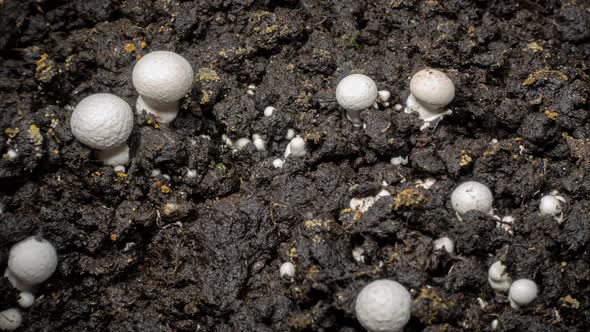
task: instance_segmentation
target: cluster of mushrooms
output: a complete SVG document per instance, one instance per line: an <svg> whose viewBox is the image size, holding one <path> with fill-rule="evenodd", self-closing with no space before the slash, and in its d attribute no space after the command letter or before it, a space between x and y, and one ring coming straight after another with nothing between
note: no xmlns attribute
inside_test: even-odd
<svg viewBox="0 0 590 332"><path fill-rule="evenodd" d="M131 106L120 97L107 93L97 93L84 98L74 109L70 123L73 134L82 143L95 150L97 158L104 164L124 172L129 160L129 148L126 143L133 129L134 116ZM172 122L179 112L180 100L191 90L194 78L193 69L188 61L176 53L165 51L156 51L146 55L137 62L133 70L132 81L138 95L135 107L137 111L153 114L158 122L166 124ZM394 332L401 331L410 319L412 298L407 289L396 281L383 279L371 282L360 291L355 302L355 313L360 324L370 331ZM14 287L20 290L19 304L24 308L31 306L35 299L33 294L39 284L51 276L57 267L57 252L50 243L40 238L29 238L15 245L10 252L9 267L5 274ZM421 129L435 128L444 116L453 112L445 107L454 100L455 90L453 82L445 73L434 69L424 69L415 74L410 81L410 94L406 101L405 113L416 112L424 123ZM387 107L391 94L387 90L378 91L377 86L371 78L362 74L351 74L340 81L336 89L336 101L346 112L347 118L356 126L362 126L361 112L381 104ZM492 288L499 292L509 291L510 304L515 308L529 304L537 297L538 290L534 280L523 279L512 282L502 262L498 261L491 266L488 272L488 280ZM491 191L481 183L469 181L458 186L451 195L451 203L459 219L469 211L476 210L493 215ZM563 220L562 205L565 201L563 197L553 193L542 198L540 206L541 214L554 216L559 222ZM22 319L18 310L13 308L0 313L0 329L9 330L17 328ZM285 152L285 158L290 155L305 156L305 141L288 133L291 142ZM434 241L434 250L443 249L451 254L454 249L454 241L446 236ZM280 276L292 282L296 273L296 266L289 261L280 266ZM271 116L276 109L270 105L264 111L264 116ZM276 168L282 167L284 159L278 159L273 163ZM353 204L368 209L371 205L359 201ZM266 143L258 141L255 147L263 149ZM373 198L371 202L390 193L385 192ZM401 105L396 105L396 109L401 110ZM239 146L239 141L231 144Z"/></svg>

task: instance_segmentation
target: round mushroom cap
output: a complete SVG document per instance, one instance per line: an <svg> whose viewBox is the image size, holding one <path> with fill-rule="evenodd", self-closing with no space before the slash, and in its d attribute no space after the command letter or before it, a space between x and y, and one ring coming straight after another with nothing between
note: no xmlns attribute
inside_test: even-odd
<svg viewBox="0 0 590 332"><path fill-rule="evenodd" d="M521 306L527 305L537 298L538 294L538 289L537 284L533 281L529 279L519 279L512 283L509 292L509 297L516 305Z"/></svg>
<svg viewBox="0 0 590 332"><path fill-rule="evenodd" d="M336 98L339 105L345 109L351 111L359 111L367 108L373 105L378 96L378 91L375 82L368 76L361 74L352 74L342 79L338 84L336 90Z"/></svg>
<svg viewBox="0 0 590 332"><path fill-rule="evenodd" d="M29 237L13 246L10 251L8 262L8 269L12 277L14 277L24 284L29 286L33 286L41 283L48 279L56 270L58 258L57 253L53 245L49 242L43 239L35 237Z"/></svg>
<svg viewBox="0 0 590 332"><path fill-rule="evenodd" d="M411 316L411 296L404 286L395 281L383 279L374 281L363 288L357 297L355 305L355 312L357 319L362 326L369 331L392 332L402 331L409 320Z"/></svg>
<svg viewBox="0 0 590 332"><path fill-rule="evenodd" d="M10 308L0 312L0 331L12 331L18 329L22 322L22 315L19 309L14 308Z"/></svg>
<svg viewBox="0 0 590 332"><path fill-rule="evenodd" d="M165 103L180 100L192 88L194 75L193 70L189 62L183 57L173 52L165 51L155 51L144 56L134 65L132 76L133 85L140 95L147 97L156 101Z"/></svg>
<svg viewBox="0 0 590 332"><path fill-rule="evenodd" d="M493 202L493 195L488 187L476 181L467 181L458 186L452 193L451 198L451 203L454 209L458 214L462 215L469 211L474 210L480 211L488 214L491 211Z"/></svg>
<svg viewBox="0 0 590 332"><path fill-rule="evenodd" d="M554 216L560 214L562 211L561 203L558 198L553 195L546 195L544 196L543 196L540 202L539 208L540 208L541 215L550 215Z"/></svg>
<svg viewBox="0 0 590 332"><path fill-rule="evenodd" d="M410 90L411 92L419 102L438 108L446 106L454 99L455 93L455 88L453 83L445 73L434 69L424 69L415 74L410 81Z"/></svg>
<svg viewBox="0 0 590 332"><path fill-rule="evenodd" d="M70 123L73 134L80 142L94 149L102 150L106 150L123 145L131 134L133 127L133 113L129 104L122 99L114 95L105 93L99 93L84 98L76 107L73 112Z"/></svg>

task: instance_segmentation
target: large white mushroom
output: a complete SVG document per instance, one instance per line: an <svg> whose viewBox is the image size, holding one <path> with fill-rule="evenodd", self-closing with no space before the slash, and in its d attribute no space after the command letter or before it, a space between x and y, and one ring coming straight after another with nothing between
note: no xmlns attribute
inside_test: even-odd
<svg viewBox="0 0 590 332"><path fill-rule="evenodd" d="M364 328L371 332L397 332L402 331L409 320L411 316L411 306L412 302L411 295L404 286L397 282L392 280L383 279L374 281L364 287L358 295L355 304L355 313L358 321Z"/></svg>
<svg viewBox="0 0 590 332"><path fill-rule="evenodd" d="M14 287L22 291L29 291L34 290L36 286L47 280L56 270L58 258L56 250L52 244L46 240L39 237L30 237L12 246L9 254L8 265L5 275Z"/></svg>
<svg viewBox="0 0 590 332"><path fill-rule="evenodd" d="M132 75L133 85L140 95L137 100L136 105L137 112L144 110L148 113L153 114L160 123L170 123L175 119L178 113L180 105L180 101L191 89L193 84L194 74L193 70L189 62L183 57L173 52L165 51L155 51L144 56L138 61L134 67Z"/></svg>
<svg viewBox="0 0 590 332"><path fill-rule="evenodd" d="M80 101L73 111L70 123L73 135L82 143L96 150L97 158L106 165L117 166L124 165L129 162L129 149L126 143L133 129L133 113L130 106L122 99L114 95L105 93L97 93L89 96Z"/></svg>
<svg viewBox="0 0 590 332"><path fill-rule="evenodd" d="M444 107L448 105L454 98L455 94L455 88L453 83L445 73L434 69L424 69L415 74L410 81L410 94L406 102L406 112L417 112L424 123L422 130L429 127L435 127L445 114L446 115L453 113L449 110L445 111Z"/></svg>

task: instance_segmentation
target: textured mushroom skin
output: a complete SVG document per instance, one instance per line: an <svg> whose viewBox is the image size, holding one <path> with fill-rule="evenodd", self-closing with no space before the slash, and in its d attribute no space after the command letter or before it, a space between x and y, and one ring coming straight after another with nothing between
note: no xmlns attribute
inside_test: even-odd
<svg viewBox="0 0 590 332"><path fill-rule="evenodd" d="M361 325L369 331L390 332L397 332L402 330L409 320L411 316L411 296L404 286L392 280L377 280L372 282L363 288L356 299L355 308L356 316Z"/></svg>
<svg viewBox="0 0 590 332"><path fill-rule="evenodd" d="M477 210L486 213L490 212L492 208L493 198L491 191L484 185L478 182L472 181L467 181L458 186L453 192L451 196L451 203L456 212L462 215L471 210Z"/></svg>
<svg viewBox="0 0 590 332"><path fill-rule="evenodd" d="M18 243L11 248L9 256L7 274L12 283L21 286L16 288L23 288L23 286L35 286L47 280L54 272L57 266L57 253L52 244L45 240L31 237Z"/></svg>
<svg viewBox="0 0 590 332"><path fill-rule="evenodd" d="M16 330L22 323L22 314L18 309L14 308L10 308L0 312L0 331L9 331Z"/></svg>
<svg viewBox="0 0 590 332"><path fill-rule="evenodd" d="M358 111L371 107L378 97L378 91L375 82L368 76L360 74L352 74L341 80L338 85L336 91L336 98L339 105L345 109L351 111Z"/></svg>
<svg viewBox="0 0 590 332"><path fill-rule="evenodd" d="M181 56L173 52L165 51L155 51L146 55L139 60L134 67L132 75L133 85L139 94L155 101L163 103L168 103L180 100L192 87L194 75L193 70L189 62ZM152 106L157 108L157 104Z"/></svg>
<svg viewBox="0 0 590 332"><path fill-rule="evenodd" d="M112 94L100 93L85 97L76 107L72 115L70 123L73 134L82 143L94 149L101 150L107 150L124 144L132 132L133 126L133 115L131 107L122 99Z"/></svg>

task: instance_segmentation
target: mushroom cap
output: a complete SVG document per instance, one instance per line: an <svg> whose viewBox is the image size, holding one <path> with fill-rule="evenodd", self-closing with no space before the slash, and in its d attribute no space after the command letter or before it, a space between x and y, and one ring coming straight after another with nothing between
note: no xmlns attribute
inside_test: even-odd
<svg viewBox="0 0 590 332"><path fill-rule="evenodd" d="M338 84L336 90L336 98L339 105L345 109L351 111L359 111L367 108L373 105L378 96L378 91L375 82L368 76L361 74L352 74L342 79Z"/></svg>
<svg viewBox="0 0 590 332"><path fill-rule="evenodd" d="M476 181L467 181L458 186L452 193L451 198L451 203L454 209L458 214L462 215L469 211L474 210L480 211L488 214L492 210L493 197L492 193L488 187Z"/></svg>
<svg viewBox="0 0 590 332"><path fill-rule="evenodd" d="M35 237L30 237L12 246L10 252L8 262L8 270L11 276L17 279L18 282L28 286L33 286L41 283L48 279L56 270L58 258L57 253L53 245L46 240Z"/></svg>
<svg viewBox="0 0 590 332"><path fill-rule="evenodd" d="M401 331L411 317L411 304L412 300L410 294L404 286L393 280L382 279L374 281L365 286L357 296L355 304L355 312L357 319L362 326L369 331L392 332Z"/></svg>
<svg viewBox="0 0 590 332"><path fill-rule="evenodd" d="M192 88L194 75L193 70L189 62L183 57L173 52L165 51L156 51L143 56L135 65L133 69L132 78L133 84L138 93L156 101L165 103L180 100Z"/></svg>
<svg viewBox="0 0 590 332"><path fill-rule="evenodd" d="M5 331L12 331L17 329L22 323L22 316L21 311L15 308L10 308L0 312L0 330Z"/></svg>
<svg viewBox="0 0 590 332"><path fill-rule="evenodd" d="M424 69L415 74L410 81L410 90L412 95L420 102L429 106L438 108L446 106L454 99L455 93L455 88L453 83L445 73L434 69Z"/></svg>
<svg viewBox="0 0 590 332"><path fill-rule="evenodd" d="M506 274L506 267L501 261L497 261L492 264L488 270L488 275L490 279L497 282L507 280L510 278L508 274L507 272Z"/></svg>
<svg viewBox="0 0 590 332"><path fill-rule="evenodd" d="M132 131L133 127L133 113L131 107L122 99L114 95L105 93L99 93L87 97L80 101L74 110L70 122L71 128L74 135L80 142L94 149L105 150L120 146L125 143Z"/></svg>
<svg viewBox="0 0 590 332"><path fill-rule="evenodd" d="M509 293L509 297L512 302L518 306L522 306L527 305L537 298L538 294L538 289L537 284L533 281L529 279L520 279L513 282L510 288Z"/></svg>
<svg viewBox="0 0 590 332"><path fill-rule="evenodd" d="M296 270L294 264L290 262L285 262L280 266L280 270L279 272L281 277L290 277L290 278L295 276Z"/></svg>
<svg viewBox="0 0 590 332"><path fill-rule="evenodd" d="M546 195L541 198L541 200L539 206L541 215L549 215L554 216L560 214L562 211L562 207L561 205L562 203L556 196L552 195Z"/></svg>
<svg viewBox="0 0 590 332"><path fill-rule="evenodd" d="M436 250L444 249L445 251L449 253L453 253L454 251L455 245L453 240L448 237L441 237L432 242L435 249Z"/></svg>
<svg viewBox="0 0 590 332"><path fill-rule="evenodd" d="M508 290L512 284L512 280L510 276L506 271L506 267L501 261L497 261L492 264L488 270L488 282L493 289L498 292L503 292Z"/></svg>

